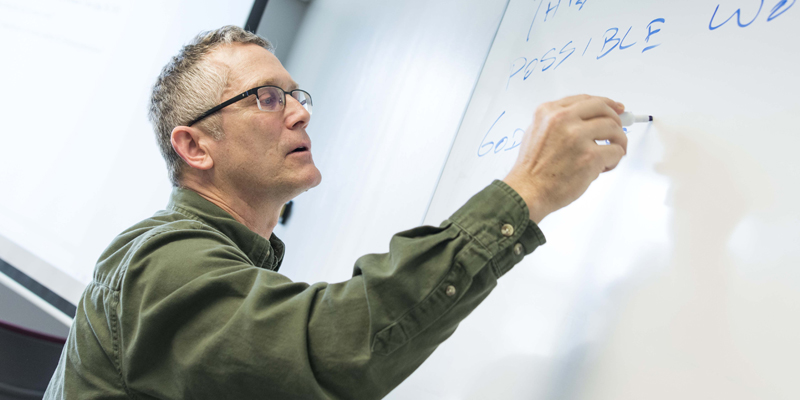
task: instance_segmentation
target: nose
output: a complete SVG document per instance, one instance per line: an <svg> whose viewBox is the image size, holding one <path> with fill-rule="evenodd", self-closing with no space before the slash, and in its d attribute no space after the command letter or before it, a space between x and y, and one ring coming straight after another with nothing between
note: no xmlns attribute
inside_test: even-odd
<svg viewBox="0 0 800 400"><path fill-rule="evenodd" d="M285 120L287 128L292 129L305 128L309 124L310 118L310 113L306 109L298 100L291 96L286 96L285 115Z"/></svg>

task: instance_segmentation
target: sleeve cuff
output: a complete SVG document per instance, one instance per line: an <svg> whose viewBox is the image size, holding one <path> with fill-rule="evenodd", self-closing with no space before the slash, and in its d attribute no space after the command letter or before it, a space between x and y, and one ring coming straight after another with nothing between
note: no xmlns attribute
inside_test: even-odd
<svg viewBox="0 0 800 400"><path fill-rule="evenodd" d="M474 196L450 218L451 222L467 232L478 244L481 249L475 249L470 256L485 257L487 262L491 262L495 275L499 278L539 246L547 242L536 223L530 220L528 207L518 193L505 183L497 179L493 183ZM464 264L471 276L478 271L470 271L471 267L480 269L477 263L464 260Z"/></svg>

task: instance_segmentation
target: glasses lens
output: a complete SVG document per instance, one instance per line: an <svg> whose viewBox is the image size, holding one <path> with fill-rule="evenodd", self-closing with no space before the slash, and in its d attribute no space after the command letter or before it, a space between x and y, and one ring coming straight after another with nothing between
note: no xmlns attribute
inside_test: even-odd
<svg viewBox="0 0 800 400"><path fill-rule="evenodd" d="M283 92L275 87L263 87L258 89L257 95L258 99L258 106L260 110L269 112L280 111L283 107Z"/></svg>
<svg viewBox="0 0 800 400"><path fill-rule="evenodd" d="M313 103L310 94L302 90L294 90L291 94L311 115L312 109Z"/></svg>

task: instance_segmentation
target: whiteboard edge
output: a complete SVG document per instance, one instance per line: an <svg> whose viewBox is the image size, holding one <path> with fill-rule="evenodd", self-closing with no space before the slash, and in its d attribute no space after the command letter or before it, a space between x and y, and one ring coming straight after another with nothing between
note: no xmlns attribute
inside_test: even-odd
<svg viewBox="0 0 800 400"><path fill-rule="evenodd" d="M419 225L424 225L437 192L443 176L446 167L450 158L454 146L462 127L463 123L472 101L474 95L481 77L488 61L489 54L494 46L501 26L506 15L507 9L511 0L506 0L506 3L491 42L486 52L485 58L480 70L477 75L467 103L464 108L460 121L455 133L452 138L451 144L444 162L441 167L440 173L434 188L422 219Z"/></svg>

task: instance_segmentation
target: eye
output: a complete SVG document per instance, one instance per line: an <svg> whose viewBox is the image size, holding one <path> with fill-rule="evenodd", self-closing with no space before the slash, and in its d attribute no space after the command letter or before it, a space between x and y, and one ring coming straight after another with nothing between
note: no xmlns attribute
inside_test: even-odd
<svg viewBox="0 0 800 400"><path fill-rule="evenodd" d="M266 95L268 96L263 96L260 100L262 107L263 108L272 109L276 107L280 102L281 101L280 97L273 95Z"/></svg>

